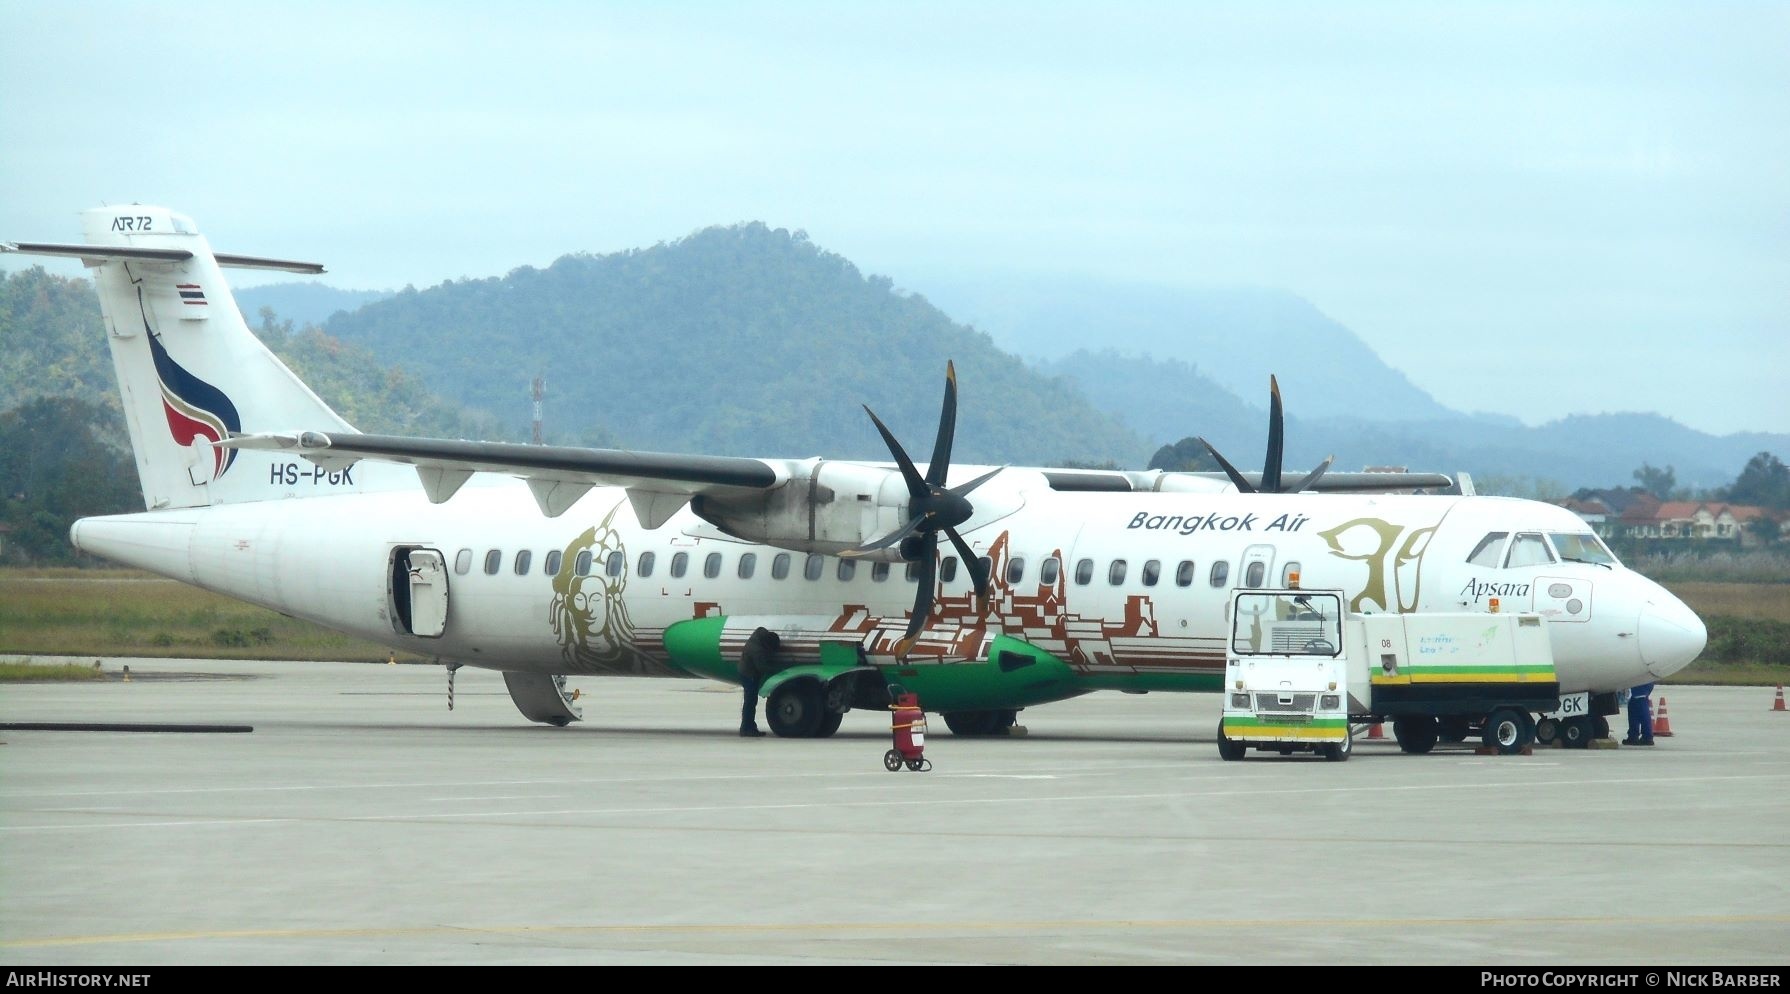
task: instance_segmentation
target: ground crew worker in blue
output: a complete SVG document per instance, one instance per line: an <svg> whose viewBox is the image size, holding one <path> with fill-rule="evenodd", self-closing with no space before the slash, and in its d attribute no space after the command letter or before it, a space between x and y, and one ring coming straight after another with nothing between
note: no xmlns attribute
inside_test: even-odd
<svg viewBox="0 0 1790 994"><path fill-rule="evenodd" d="M743 692L740 737L761 737L766 733L757 727L756 718L759 688L763 679L775 671L775 656L780 647L780 637L764 627L758 627L749 637L740 655L738 670Z"/></svg>
<svg viewBox="0 0 1790 994"><path fill-rule="evenodd" d="M1649 683L1631 688L1628 704L1628 713L1629 727L1627 737L1621 742L1625 745L1654 746L1653 725L1650 698L1654 685Z"/></svg>

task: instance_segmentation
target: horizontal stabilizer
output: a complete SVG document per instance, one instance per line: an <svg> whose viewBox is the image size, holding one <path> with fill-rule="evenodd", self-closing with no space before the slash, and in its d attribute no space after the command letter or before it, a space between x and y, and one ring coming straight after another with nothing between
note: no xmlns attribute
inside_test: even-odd
<svg viewBox="0 0 1790 994"><path fill-rule="evenodd" d="M192 258L193 252L182 249L167 249L125 246L105 246L85 244L23 243L0 243L0 251L24 254L76 258L93 263L114 259L165 262L183 262ZM321 264L238 255L216 254L214 258L220 267L283 271L318 276L326 271Z"/></svg>

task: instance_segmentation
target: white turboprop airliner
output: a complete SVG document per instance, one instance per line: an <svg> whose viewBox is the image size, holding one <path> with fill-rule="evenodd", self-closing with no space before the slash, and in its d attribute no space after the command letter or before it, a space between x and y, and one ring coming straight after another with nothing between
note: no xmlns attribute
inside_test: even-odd
<svg viewBox="0 0 1790 994"><path fill-rule="evenodd" d="M782 736L829 736L852 707L883 710L898 683L961 735L1005 731L1018 709L1096 691L1217 691L1222 680L1231 588L1282 584L1296 571L1306 587L1343 588L1354 611L1417 612L1503 609L1547 615L1561 694L1590 691L1594 715L1616 714L1618 692L1681 670L1704 648L1704 624L1667 590L1622 566L1574 513L1548 504L1507 498L1366 491L1449 482L1443 477L1315 473L1282 491L1278 392L1261 476L1117 472L952 466L956 379L949 374L939 435L924 475L877 420L895 463L695 456L358 434L252 336L219 267L321 272L320 266L214 253L189 219L159 207L129 206L84 212L85 244L6 244L10 251L81 258L93 270L148 510L76 521L70 536L79 549L443 662L499 670L524 717L561 726L582 716L564 681L568 674L701 676L736 683L735 660L748 634L761 625L781 634L783 668L763 684L771 728Z"/></svg>

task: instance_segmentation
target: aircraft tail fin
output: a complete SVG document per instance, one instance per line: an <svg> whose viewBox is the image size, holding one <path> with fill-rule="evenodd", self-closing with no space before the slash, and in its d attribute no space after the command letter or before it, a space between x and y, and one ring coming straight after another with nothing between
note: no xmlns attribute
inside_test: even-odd
<svg viewBox="0 0 1790 994"><path fill-rule="evenodd" d="M225 265L316 274L321 265L214 253L191 220L164 208L132 205L84 211L85 244L16 243L3 246L11 252L81 258L93 274L147 508L184 507L415 486L394 476L392 465L328 469L275 453L240 451L214 445L235 433L292 430L355 431L256 338L245 323L220 269Z"/></svg>

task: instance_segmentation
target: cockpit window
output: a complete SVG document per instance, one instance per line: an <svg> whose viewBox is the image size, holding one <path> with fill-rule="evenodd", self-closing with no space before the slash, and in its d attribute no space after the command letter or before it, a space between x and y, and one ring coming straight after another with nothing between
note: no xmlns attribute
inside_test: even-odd
<svg viewBox="0 0 1790 994"><path fill-rule="evenodd" d="M1489 533L1482 538L1467 559L1470 564L1491 568L1497 568L1508 532L1498 531Z"/></svg>
<svg viewBox="0 0 1790 994"><path fill-rule="evenodd" d="M1593 533L1550 533L1549 537L1561 560L1611 565L1616 563L1615 558Z"/></svg>
<svg viewBox="0 0 1790 994"><path fill-rule="evenodd" d="M1519 567L1548 564L1555 561L1541 534L1537 533L1518 533L1513 540L1505 563L1506 567Z"/></svg>

